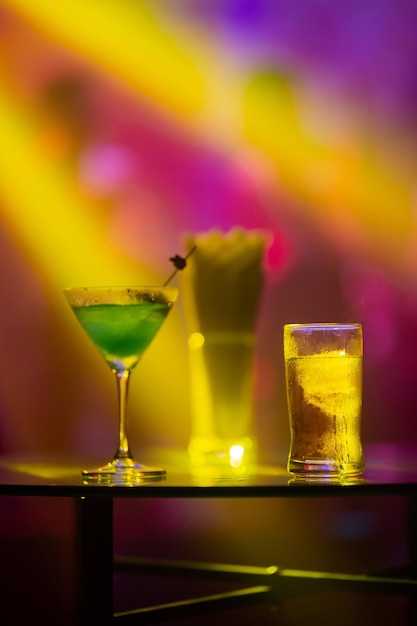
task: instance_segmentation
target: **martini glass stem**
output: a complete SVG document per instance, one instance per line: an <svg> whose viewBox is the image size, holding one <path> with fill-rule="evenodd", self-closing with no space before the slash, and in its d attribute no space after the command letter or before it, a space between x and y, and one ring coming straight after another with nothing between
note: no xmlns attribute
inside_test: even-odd
<svg viewBox="0 0 417 626"><path fill-rule="evenodd" d="M115 372L117 383L119 407L119 443L115 458L116 460L133 459L129 449L127 430L127 405L129 381L131 372L128 370L116 370Z"/></svg>

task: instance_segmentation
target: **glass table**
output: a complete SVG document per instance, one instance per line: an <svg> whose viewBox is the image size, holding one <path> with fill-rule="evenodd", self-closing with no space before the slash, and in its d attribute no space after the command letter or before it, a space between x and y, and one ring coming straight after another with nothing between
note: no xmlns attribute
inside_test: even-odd
<svg viewBox="0 0 417 626"><path fill-rule="evenodd" d="M365 474L358 480L353 480L344 484L325 484L291 483L283 466L260 466L249 478L220 480L192 476L187 467L167 466L167 477L157 482L149 482L135 487L83 484L79 469L83 464L57 464L1 459L0 464L0 496L71 498L75 505L76 563L75 580L78 623L82 625L97 623L103 626L114 624L146 624L200 614L225 608L260 603L276 604L291 596L322 590L347 590L408 596L413 604L417 592L417 460L408 463L369 463ZM152 560L130 557L115 557L113 547L113 502L119 498L188 498L192 499L229 498L276 498L359 497L373 498L390 495L403 497L406 501L408 560L407 568L398 575L356 575L285 569L275 565L259 567L225 564ZM242 583L238 589L215 595L187 600L120 613L113 613L113 576L116 571L133 572L139 570L145 572L189 576L202 575Z"/></svg>

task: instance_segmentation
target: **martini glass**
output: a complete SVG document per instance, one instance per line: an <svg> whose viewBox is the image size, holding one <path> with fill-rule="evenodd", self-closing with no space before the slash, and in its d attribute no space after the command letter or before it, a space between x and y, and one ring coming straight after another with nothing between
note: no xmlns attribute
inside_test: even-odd
<svg viewBox="0 0 417 626"><path fill-rule="evenodd" d="M140 464L134 460L129 448L127 428L127 402L130 374L138 363L158 332L178 296L178 290L174 287L94 287L65 289L64 293L79 322L107 363L116 377L119 403L119 440L116 452L112 461L101 467L89 470L83 470L82 474L87 481L123 484L134 484L150 480L158 480L166 474L165 470Z"/></svg>

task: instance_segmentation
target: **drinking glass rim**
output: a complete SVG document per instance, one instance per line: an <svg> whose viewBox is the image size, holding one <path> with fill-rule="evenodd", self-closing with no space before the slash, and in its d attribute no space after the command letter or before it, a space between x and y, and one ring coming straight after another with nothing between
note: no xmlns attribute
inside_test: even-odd
<svg viewBox="0 0 417 626"><path fill-rule="evenodd" d="M101 304L114 304L123 305L145 303L141 301L154 302L160 301L170 305L174 304L179 295L179 291L178 287L167 285L154 286L150 285L129 286L118 285L120 286L78 287L69 287L63 290L63 294L73 308L78 308L82 306L91 306Z"/></svg>
<svg viewBox="0 0 417 626"><path fill-rule="evenodd" d="M332 330L339 329L354 329L363 327L361 323L343 323L345 322L337 323L333 322L325 323L319 323L315 322L313 323L294 323L284 324L284 328L293 329L306 329L310 328L314 330L314 329L318 329L322 330L327 328Z"/></svg>
<svg viewBox="0 0 417 626"><path fill-rule="evenodd" d="M334 333L349 331L362 333L362 324L359 322L313 322L309 324L284 324L284 333L286 337L289 334L295 334L299 332L309 333L324 332Z"/></svg>
<svg viewBox="0 0 417 626"><path fill-rule="evenodd" d="M167 290L177 290L178 292L178 287L169 285L153 285L155 284L148 285L142 284L138 285L132 284L127 285L105 285L73 286L67 287L63 289L64 292L68 291L77 290L127 290L144 289Z"/></svg>

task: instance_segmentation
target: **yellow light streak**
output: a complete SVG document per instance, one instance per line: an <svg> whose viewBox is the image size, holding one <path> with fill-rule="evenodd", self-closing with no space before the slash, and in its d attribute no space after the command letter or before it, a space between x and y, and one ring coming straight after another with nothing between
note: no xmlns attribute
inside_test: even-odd
<svg viewBox="0 0 417 626"><path fill-rule="evenodd" d="M128 84L144 96L157 101L163 106L168 106L183 115L190 115L201 109L205 96L205 86L203 77L194 60L192 53L182 46L158 23L146 3L140 1L112 0L66 0L60 3L53 0L44 0L38 3L31 0L6 0L6 4L22 14L54 40L62 43Z"/></svg>
<svg viewBox="0 0 417 626"><path fill-rule="evenodd" d="M335 139L325 127L319 135L304 122L302 111L309 106L308 95L302 103L302 94L297 92L291 81L272 72L255 76L249 81L243 103L244 113L244 133L248 142L256 146L270 162L278 181L293 192L295 196L302 199L299 208L312 215L331 238L343 246L344 222L349 227L353 226L354 241L347 236L347 244L374 257L379 261L396 269L404 269L404 255L412 226L412 205L417 162L412 163L399 152L401 131L395 144L391 133L368 120L367 125L352 113L346 113L349 119L349 131ZM337 102L322 100L323 111L334 112ZM394 145L397 150L397 165L392 167Z"/></svg>
<svg viewBox="0 0 417 626"><path fill-rule="evenodd" d="M149 274L145 270L141 281L137 267L110 248L104 229L105 223L100 220L100 212L94 211L94 207L78 194L68 171L61 163L48 160L39 142L39 130L26 111L14 101L7 98L4 90L0 90L0 126L2 130L2 144L0 170L0 193L4 201L4 210L8 211L8 220L35 255L47 265L47 273L54 277L55 282L63 286L83 284L95 284L129 282L148 282Z"/></svg>

